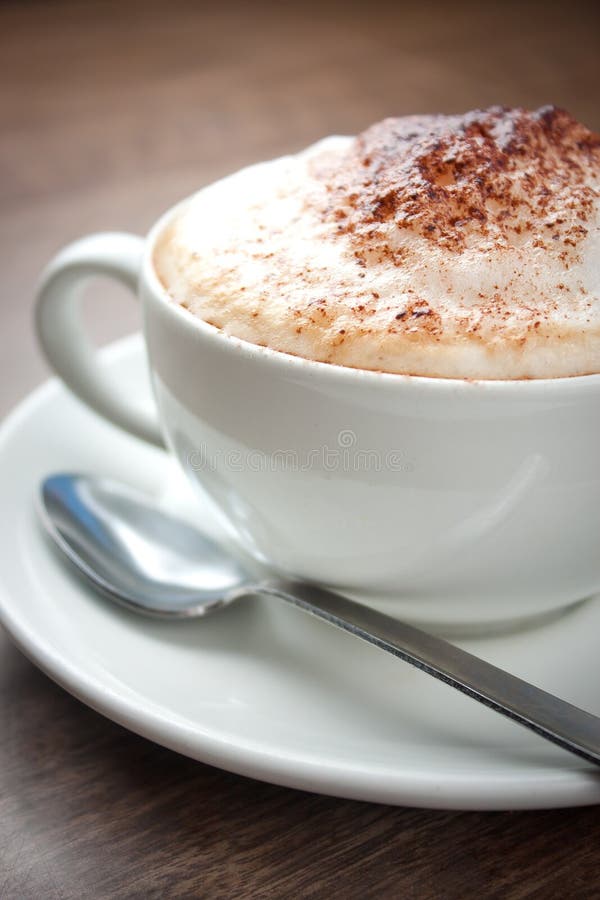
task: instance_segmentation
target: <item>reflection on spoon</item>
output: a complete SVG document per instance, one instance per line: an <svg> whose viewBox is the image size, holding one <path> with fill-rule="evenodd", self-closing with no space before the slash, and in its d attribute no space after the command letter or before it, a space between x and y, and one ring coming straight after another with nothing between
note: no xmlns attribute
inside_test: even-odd
<svg viewBox="0 0 600 900"><path fill-rule="evenodd" d="M277 597L384 650L427 673L588 761L600 765L600 719L436 637L317 585L277 576L259 584L242 562L193 527L161 511L151 500L116 482L75 474L57 474L44 480L41 491L40 518L49 535L74 566L104 595L135 612L166 618L200 617L243 597L260 594Z"/></svg>

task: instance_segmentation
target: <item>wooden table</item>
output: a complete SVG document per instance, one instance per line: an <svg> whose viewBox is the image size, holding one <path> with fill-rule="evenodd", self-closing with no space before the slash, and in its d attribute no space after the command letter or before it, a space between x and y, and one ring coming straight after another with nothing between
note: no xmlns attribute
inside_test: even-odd
<svg viewBox="0 0 600 900"><path fill-rule="evenodd" d="M494 103L535 106L551 101L566 106L589 125L600 130L600 18L597 4L442 2L251 3L151 2L31 2L5 2L0 8L0 89L2 114L0 140L1 356L0 411L5 412L47 374L29 331L33 288L41 266L63 243L97 228L144 231L164 208L199 185L246 163L298 149L328 132L352 133L384 115L433 111L458 111ZM81 705L36 670L0 632L0 897L6 900L125 897L421 898L598 896L600 868L599 813L595 808L527 813L452 813L388 807L321 797L251 781L188 760L134 736ZM102 310L90 306L90 318L100 341L136 328L138 311L123 293L103 290Z"/></svg>

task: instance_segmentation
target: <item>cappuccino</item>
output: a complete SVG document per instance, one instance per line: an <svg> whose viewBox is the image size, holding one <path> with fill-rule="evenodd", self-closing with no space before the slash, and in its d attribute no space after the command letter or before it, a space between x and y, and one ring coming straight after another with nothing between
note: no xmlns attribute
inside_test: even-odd
<svg viewBox="0 0 600 900"><path fill-rule="evenodd" d="M600 138L563 111L549 106L533 112L494 107L461 115L408 117L383 120L357 137L329 137L298 154L251 166L198 192L178 210L156 244L153 264L171 300L226 334L279 351L330 364L392 373L451 378L496 379L554 378L600 372Z"/></svg>

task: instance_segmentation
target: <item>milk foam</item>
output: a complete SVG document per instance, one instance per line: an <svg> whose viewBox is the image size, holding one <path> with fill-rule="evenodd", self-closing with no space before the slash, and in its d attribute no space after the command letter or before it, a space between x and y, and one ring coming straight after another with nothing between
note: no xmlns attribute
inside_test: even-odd
<svg viewBox="0 0 600 900"><path fill-rule="evenodd" d="M358 137L328 137L299 154L251 166L200 191L184 204L157 242L154 259L157 273L173 301L227 334L305 358L349 367L428 376L491 379L548 378L600 372L600 140L564 113L550 108L531 113L496 108L460 116L425 116L383 121Z"/></svg>

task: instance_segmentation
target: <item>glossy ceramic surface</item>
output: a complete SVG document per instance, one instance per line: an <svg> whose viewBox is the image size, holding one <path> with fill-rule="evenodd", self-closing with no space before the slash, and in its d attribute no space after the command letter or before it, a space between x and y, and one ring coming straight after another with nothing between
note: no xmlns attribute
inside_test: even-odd
<svg viewBox="0 0 600 900"><path fill-rule="evenodd" d="M25 652L52 677L85 702L126 727L192 757L246 775L299 788L380 802L450 808L513 809L596 803L600 798L600 780L591 767L386 655L275 601L248 601L204 622L172 623L146 621L104 602L66 567L37 526L33 501L42 477L52 471L76 468L117 478L159 496L167 509L197 520L219 540L232 540L227 524L219 522L208 498L191 498L186 483L164 454L115 430L54 383L39 390L13 414L0 431L0 511L3 539L0 549L0 619ZM596 599L547 624L509 636L460 641L465 648L593 712L600 714L598 636L600 629L600 604ZM143 377L143 346L137 338L114 347L102 360L107 375L127 386L141 409L151 407Z"/></svg>
<svg viewBox="0 0 600 900"><path fill-rule="evenodd" d="M600 554L596 551L600 524L600 375L530 382L478 382L420 378L359 371L312 362L232 339L169 301L156 278L151 259L153 243L172 213L159 222L145 243L129 235L95 235L65 249L46 272L37 316L42 342L57 371L95 409L144 438L159 443L161 432L193 484L212 495L228 518L245 550L284 573L325 584L408 619L438 626L481 626L544 614L585 598L600 588ZM71 309L82 281L96 273L107 274L139 288L149 360L161 425L134 409L128 385L108 389Z"/></svg>

